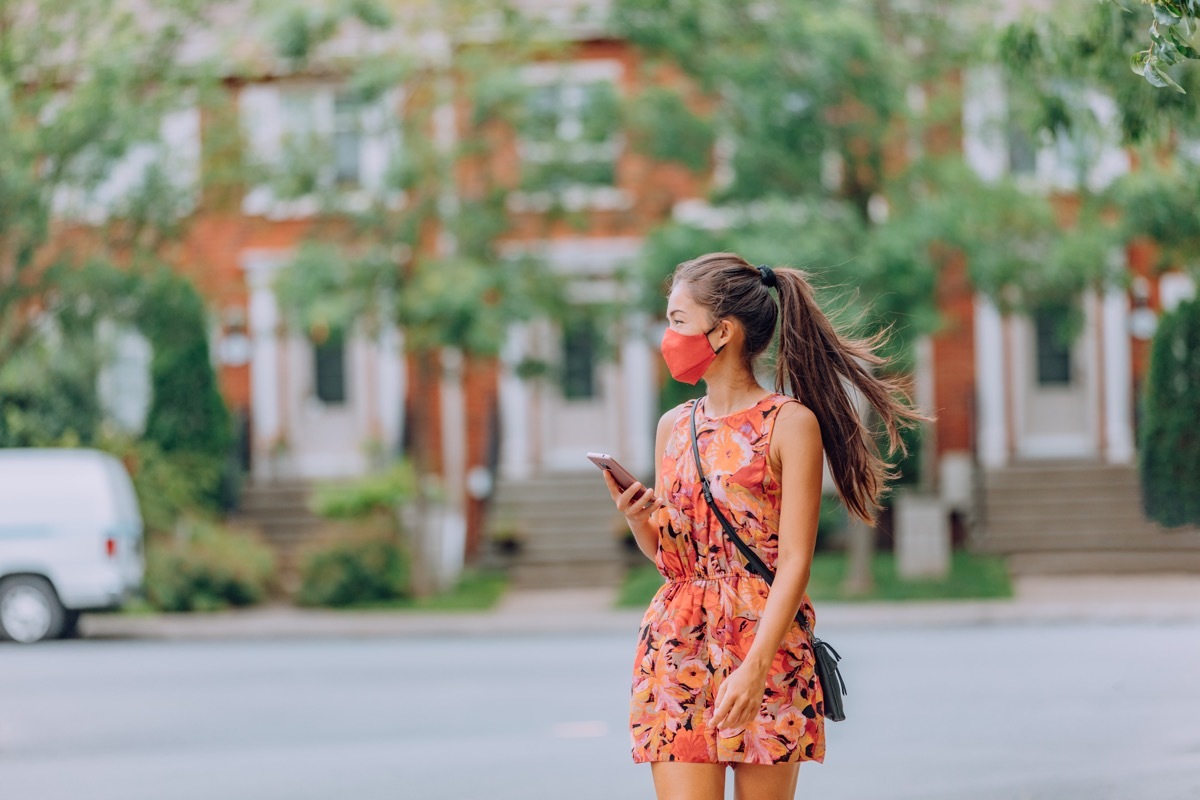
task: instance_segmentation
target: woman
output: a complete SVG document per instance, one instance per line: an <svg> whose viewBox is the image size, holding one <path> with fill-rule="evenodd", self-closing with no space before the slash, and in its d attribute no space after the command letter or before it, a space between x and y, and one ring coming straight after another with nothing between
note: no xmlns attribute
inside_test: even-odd
<svg viewBox="0 0 1200 800"><path fill-rule="evenodd" d="M733 254L715 252L677 266L672 279L662 351L673 377L692 384L704 378L707 394L665 413L658 424L656 450L657 473L653 493L636 484L622 493L607 470L604 475L617 507L626 517L641 550L654 561L666 580L644 617L635 661L631 702L631 729L634 761L651 763L658 800L722 800L726 765L734 766L737 798L763 800L794 797L800 761L824 761L823 690L816 678L812 647L795 617L799 608L812 626L816 618L806 590L816 538L824 456L849 512L871 521L888 469L845 385L849 382L869 402L884 424L893 447L899 446L898 428L921 417L898 397L897 385L872 373L883 360L872 352L875 342L842 338L818 307L803 272L754 266ZM692 449L690 422L694 404L701 461L717 504L739 533L777 575L772 587L748 569L704 502ZM762 389L752 367L773 338L779 322L775 394Z"/></svg>

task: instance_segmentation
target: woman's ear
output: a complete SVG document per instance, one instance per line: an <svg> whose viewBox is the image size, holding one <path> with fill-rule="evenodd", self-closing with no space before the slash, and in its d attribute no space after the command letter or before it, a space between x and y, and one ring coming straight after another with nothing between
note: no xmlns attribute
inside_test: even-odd
<svg viewBox="0 0 1200 800"><path fill-rule="evenodd" d="M733 340L735 331L734 323L730 318L726 317L719 322L714 332L718 337L713 349L718 349L727 345Z"/></svg>

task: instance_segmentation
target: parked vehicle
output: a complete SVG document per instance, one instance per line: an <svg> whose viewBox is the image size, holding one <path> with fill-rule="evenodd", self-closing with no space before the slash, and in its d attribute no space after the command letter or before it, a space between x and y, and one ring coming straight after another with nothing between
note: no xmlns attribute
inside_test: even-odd
<svg viewBox="0 0 1200 800"><path fill-rule="evenodd" d="M122 463L109 454L87 449L0 449L0 635L24 644L73 634L82 611L117 608L140 590L144 574L143 525L132 483Z"/></svg>

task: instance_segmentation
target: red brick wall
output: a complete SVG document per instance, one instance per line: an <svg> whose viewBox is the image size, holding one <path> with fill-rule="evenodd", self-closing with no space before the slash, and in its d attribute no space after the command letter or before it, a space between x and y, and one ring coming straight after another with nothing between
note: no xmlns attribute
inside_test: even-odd
<svg viewBox="0 0 1200 800"><path fill-rule="evenodd" d="M936 428L937 455L952 451L974 450L975 363L973 317L973 293L963 256L958 253L949 253L944 257L937 289L937 306L943 319L941 329L932 337L934 411L937 415Z"/></svg>

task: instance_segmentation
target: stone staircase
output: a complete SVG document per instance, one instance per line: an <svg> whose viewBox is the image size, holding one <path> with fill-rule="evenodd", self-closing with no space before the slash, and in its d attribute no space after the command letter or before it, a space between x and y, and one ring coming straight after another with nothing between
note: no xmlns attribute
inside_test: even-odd
<svg viewBox="0 0 1200 800"><path fill-rule="evenodd" d="M243 490L238 510L228 518L232 525L257 529L277 555L281 588L290 593L297 588L299 577L299 556L304 547L319 539L321 520L308 509L307 504L311 486L298 480L247 485Z"/></svg>
<svg viewBox="0 0 1200 800"><path fill-rule="evenodd" d="M1124 573L1200 573L1200 528L1166 529L1146 520L1142 511L1139 479L1134 467L1067 462L1014 466L986 473L983 516L968 545L973 552L1007 554L1010 570L1015 574Z"/></svg>
<svg viewBox="0 0 1200 800"><path fill-rule="evenodd" d="M508 569L514 587L523 589L613 587L621 581L630 555L624 540L627 531L623 518L615 509L599 473L594 470L584 473L561 473L516 481L501 480L488 519L489 548L488 561ZM503 543L507 540L517 542L516 552L506 552Z"/></svg>

